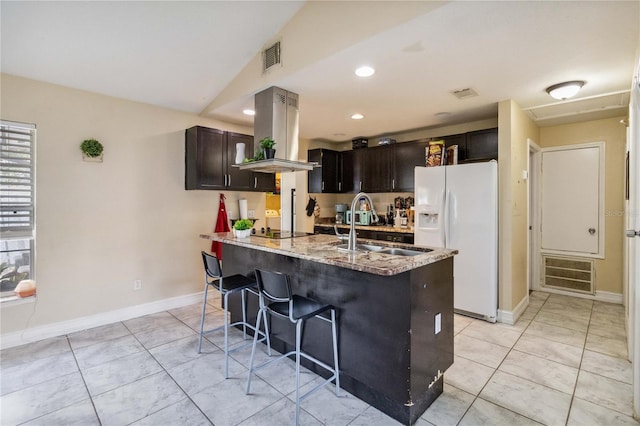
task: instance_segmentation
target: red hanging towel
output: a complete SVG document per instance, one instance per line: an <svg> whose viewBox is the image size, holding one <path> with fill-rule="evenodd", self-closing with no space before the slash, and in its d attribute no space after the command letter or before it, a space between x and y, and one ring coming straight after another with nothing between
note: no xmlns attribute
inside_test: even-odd
<svg viewBox="0 0 640 426"><path fill-rule="evenodd" d="M225 195L222 193L220 193L219 208L214 232L230 232L230 229L224 199L225 201ZM211 251L218 259L222 260L222 242L212 242Z"/></svg>

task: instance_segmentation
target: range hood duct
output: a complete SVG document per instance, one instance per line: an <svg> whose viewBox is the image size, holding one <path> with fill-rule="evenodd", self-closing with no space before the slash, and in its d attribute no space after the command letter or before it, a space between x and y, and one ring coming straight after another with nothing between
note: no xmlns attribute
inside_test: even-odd
<svg viewBox="0 0 640 426"><path fill-rule="evenodd" d="M284 172L307 171L312 170L317 163L298 162L299 146L299 121L298 94L274 86L255 94L254 138L254 151L260 149L260 140L266 137L272 138L275 142L276 155L274 159L256 161L237 165L242 170L251 170L257 172L271 173Z"/></svg>

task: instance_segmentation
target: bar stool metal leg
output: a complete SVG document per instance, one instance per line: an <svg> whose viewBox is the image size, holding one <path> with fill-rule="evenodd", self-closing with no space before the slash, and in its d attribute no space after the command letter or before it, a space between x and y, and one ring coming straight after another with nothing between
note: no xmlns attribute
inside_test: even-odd
<svg viewBox="0 0 640 426"><path fill-rule="evenodd" d="M296 326L296 400L295 423L297 425L299 425L300 408L300 365L301 352L302 330L304 320L298 320Z"/></svg>
<svg viewBox="0 0 640 426"><path fill-rule="evenodd" d="M201 353L202 338L203 334L204 327L204 323L206 311L206 304L209 285L208 283L205 283L204 296L203 304L202 309L202 313L201 320L199 337L197 353ZM205 282L206 280L206 273L205 275Z"/></svg>
<svg viewBox="0 0 640 426"><path fill-rule="evenodd" d="M336 313L335 309L331 309L332 336L333 342L334 369L336 389L336 396L340 396L339 366L338 363L338 349L336 317Z"/></svg>

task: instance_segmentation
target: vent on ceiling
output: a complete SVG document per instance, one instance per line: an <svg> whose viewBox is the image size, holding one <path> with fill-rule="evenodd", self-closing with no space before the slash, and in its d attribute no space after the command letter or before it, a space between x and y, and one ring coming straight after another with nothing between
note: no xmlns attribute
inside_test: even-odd
<svg viewBox="0 0 640 426"><path fill-rule="evenodd" d="M470 88L467 88L463 89L457 90L450 92L452 94L459 99L465 99L473 97L478 96L478 94L474 89Z"/></svg>
<svg viewBox="0 0 640 426"><path fill-rule="evenodd" d="M263 72L265 72L273 66L281 64L281 59L280 42L276 42L275 44L268 48L264 50L262 55L263 59Z"/></svg>
<svg viewBox="0 0 640 426"><path fill-rule="evenodd" d="M524 109L533 120L539 122L559 118L591 113L603 112L611 110L614 112L620 109L628 108L630 97L629 90L566 101L527 108Z"/></svg>
<svg viewBox="0 0 640 426"><path fill-rule="evenodd" d="M594 294L594 272L593 268L594 262L590 259L569 258L549 256L543 256L544 274L543 286L557 289L588 294Z"/></svg>

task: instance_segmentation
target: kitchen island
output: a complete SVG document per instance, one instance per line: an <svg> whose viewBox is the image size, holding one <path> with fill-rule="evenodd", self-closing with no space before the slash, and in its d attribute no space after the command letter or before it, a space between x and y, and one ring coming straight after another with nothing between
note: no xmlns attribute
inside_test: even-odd
<svg viewBox="0 0 640 426"><path fill-rule="evenodd" d="M236 240L231 233L201 234L201 238L223 242L223 267L226 275L239 273L250 275L256 267L290 274L294 293L334 305L337 310L341 384L344 389L404 424L413 424L443 390L443 373L453 362L453 258L455 250L437 249L412 256L403 256L366 251L351 253L338 250L339 239L328 235L317 235L295 238L271 239L255 236ZM331 330L322 321L307 321L304 332L303 349L328 364L332 365ZM295 328L285 320L273 316L270 329L273 347L280 352L291 349L295 340ZM241 316L240 301L236 298L229 305L233 322ZM258 307L254 297L248 304L248 318L254 322ZM325 370L308 363L308 368L320 375L328 375ZM384 243L388 247L415 249L411 245Z"/></svg>

